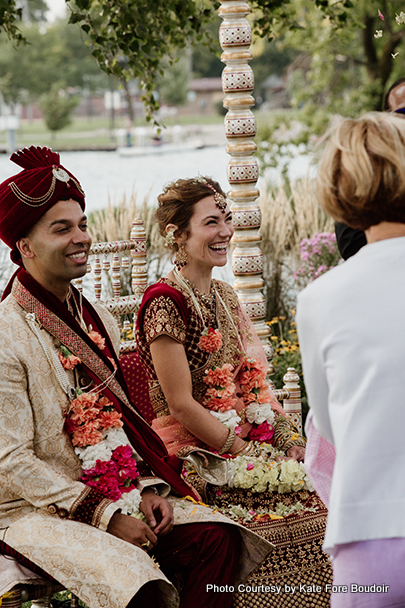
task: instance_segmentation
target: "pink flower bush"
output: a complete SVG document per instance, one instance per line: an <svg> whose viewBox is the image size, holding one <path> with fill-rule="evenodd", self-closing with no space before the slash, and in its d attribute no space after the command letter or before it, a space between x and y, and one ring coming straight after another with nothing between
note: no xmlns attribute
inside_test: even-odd
<svg viewBox="0 0 405 608"><path fill-rule="evenodd" d="M334 233L325 232L316 234L312 239L305 238L301 240L300 247L300 257L302 262L301 266L294 274L294 278L303 286L317 278L340 263L341 259L336 242L336 237Z"/></svg>

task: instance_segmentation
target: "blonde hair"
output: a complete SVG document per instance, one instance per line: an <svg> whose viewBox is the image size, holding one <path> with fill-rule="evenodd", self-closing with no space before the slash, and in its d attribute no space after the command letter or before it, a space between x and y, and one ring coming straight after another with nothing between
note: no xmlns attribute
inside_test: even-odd
<svg viewBox="0 0 405 608"><path fill-rule="evenodd" d="M352 227L364 230L383 221L400 222L405 224L405 119L393 114L375 112L371 112L358 119L344 119L329 133L324 151L318 167L317 184L318 199L323 208L337 221L342 221Z"/></svg>

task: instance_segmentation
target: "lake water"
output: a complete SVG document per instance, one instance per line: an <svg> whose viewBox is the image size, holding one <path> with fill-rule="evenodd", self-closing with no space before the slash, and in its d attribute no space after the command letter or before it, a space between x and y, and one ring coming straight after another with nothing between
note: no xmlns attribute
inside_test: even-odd
<svg viewBox="0 0 405 608"><path fill-rule="evenodd" d="M157 196L162 190L165 184L178 178L196 177L198 174L211 176L219 182L225 190L229 189L226 174L227 165L230 158L222 145L180 152L131 157L119 156L117 152L90 151L86 152L61 152L61 163L78 178L86 194L87 212L107 207L108 201L117 205L125 195L128 199L134 192L139 205L147 197L150 202L154 202ZM7 155L0 155L0 182L18 172L19 167L10 161ZM308 160L298 157L291 165L292 176L299 176L307 170Z"/></svg>

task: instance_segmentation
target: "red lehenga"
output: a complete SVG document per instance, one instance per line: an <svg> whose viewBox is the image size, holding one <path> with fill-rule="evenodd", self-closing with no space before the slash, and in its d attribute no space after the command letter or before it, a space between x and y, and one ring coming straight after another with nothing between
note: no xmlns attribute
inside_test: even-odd
<svg viewBox="0 0 405 608"><path fill-rule="evenodd" d="M228 363L232 365L234 380L238 395L238 376L242 362L248 356L267 364L264 352L250 320L243 310L233 289L224 282L212 280L211 295L203 296L194 290L204 316L204 324L188 292L165 277L146 291L138 316L136 336L139 355L148 373L150 398L155 414L152 426L162 439L171 455L183 451L186 446L206 447L171 415L154 369L149 347L152 341L161 335L167 335L184 345L192 377L193 397L200 403L204 403L207 387L203 380L208 370ZM327 510L315 492L306 490L284 494L273 492L258 492L226 486L218 487L206 482L195 473L187 477L207 503L224 510L231 505L239 505L253 512L266 510L273 511L280 502L288 508L300 502L304 507L299 512L280 518L265 517L242 523L273 543L276 548L254 575L250 577L245 589L235 595L234 607L257 608L327 607L331 601L327 585L331 582L332 572L329 558L322 550ZM275 447L284 451L295 445L305 445L305 441L282 415L283 411L275 398L272 407L276 413L274 440ZM218 351L209 353L202 351L198 346L205 325L219 329L222 336L222 346ZM244 418L245 404L240 397L234 407L242 419L242 437L246 437L252 425Z"/></svg>

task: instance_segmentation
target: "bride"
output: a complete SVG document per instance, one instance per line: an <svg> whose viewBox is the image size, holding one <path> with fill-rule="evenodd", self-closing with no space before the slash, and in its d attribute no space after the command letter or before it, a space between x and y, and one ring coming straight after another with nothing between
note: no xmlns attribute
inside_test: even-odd
<svg viewBox="0 0 405 608"><path fill-rule="evenodd" d="M228 458L231 474L221 489L206 482L189 467L185 472L204 500L251 526L276 545L265 573L261 573L260 581L272 584L279 581L289 585L293 581L324 586L330 579L330 564L321 550L326 511L311 487L302 464L305 452L305 441L290 422L265 381L266 357L252 324L230 284L211 278L213 267L226 265L228 244L233 234L232 215L219 184L207 176L194 179L180 179L168 186L158 198L157 221L166 245L173 252L175 268L146 290L138 316L136 334L139 355L148 373L150 398L156 416L151 425L165 443L169 453L181 456L197 446ZM289 598L278 595L262 605L288 606ZM329 594L321 593L317 599L319 607L329 605ZM304 596L299 606L307 606ZM280 569L280 563L288 567Z"/></svg>

